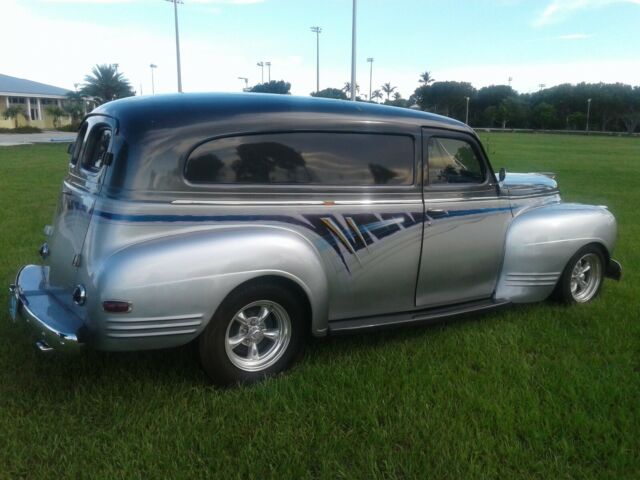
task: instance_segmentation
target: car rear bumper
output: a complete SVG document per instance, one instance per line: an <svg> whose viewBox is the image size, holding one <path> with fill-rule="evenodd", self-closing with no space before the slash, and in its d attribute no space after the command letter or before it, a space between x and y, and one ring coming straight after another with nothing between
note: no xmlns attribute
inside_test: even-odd
<svg viewBox="0 0 640 480"><path fill-rule="evenodd" d="M21 268L14 283L9 288L10 316L16 323L22 321L28 325L35 334L37 340L35 345L42 351L58 350L71 352L80 350L83 346L82 335L84 329L83 322L77 315L61 302L47 286L47 267L35 265L28 265Z"/></svg>

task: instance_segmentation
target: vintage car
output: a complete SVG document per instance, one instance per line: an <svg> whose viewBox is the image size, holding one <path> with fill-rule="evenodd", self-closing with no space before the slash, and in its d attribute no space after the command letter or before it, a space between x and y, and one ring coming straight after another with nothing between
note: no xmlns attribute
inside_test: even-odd
<svg viewBox="0 0 640 480"><path fill-rule="evenodd" d="M184 94L123 99L102 105L86 117L71 148L69 166L52 226L45 227L46 241L40 249L42 265L22 266L11 289L11 314L33 326L39 350L74 350L85 345L98 350L119 351L173 347L197 340L203 367L216 384L251 382L287 369L300 354L308 332L317 337L385 326L427 322L516 303L541 301L553 294L566 303L585 303L597 296L605 276L619 278L622 268L612 259L617 223L606 207L563 203L551 174L495 174L475 131L455 120L418 111L357 102L256 94Z"/></svg>

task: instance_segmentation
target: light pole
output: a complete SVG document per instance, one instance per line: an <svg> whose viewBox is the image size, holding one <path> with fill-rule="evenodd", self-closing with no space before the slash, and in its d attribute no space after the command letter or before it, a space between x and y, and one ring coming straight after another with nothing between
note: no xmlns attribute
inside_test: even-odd
<svg viewBox="0 0 640 480"><path fill-rule="evenodd" d="M322 28L318 26L312 26L314 27L310 27L310 30L315 33L316 33L317 47L317 71L316 92L319 92L320 88L319 87L319 77L320 79L319 70L320 66L319 57L319 35L322 31Z"/></svg>
<svg viewBox="0 0 640 480"><path fill-rule="evenodd" d="M245 84L245 89L244 87L243 91L248 91L248 78L246 77L240 77L239 75L238 79L241 80L243 80Z"/></svg>
<svg viewBox="0 0 640 480"><path fill-rule="evenodd" d="M470 97L468 96L465 97L466 101L466 111L465 122L468 126L469 120L469 105Z"/></svg>
<svg viewBox="0 0 640 480"><path fill-rule="evenodd" d="M178 91L180 93L182 93L181 67L180 54L179 38L178 17L177 3L184 4L183 0L165 0L173 3L174 7L175 30L176 44L177 75Z"/></svg>
<svg viewBox="0 0 640 480"><path fill-rule="evenodd" d="M257 63L257 66L261 67L261 83L264 83L264 65L265 65L263 61Z"/></svg>
<svg viewBox="0 0 640 480"><path fill-rule="evenodd" d="M513 77L511 76L509 76L508 79L508 84L510 88L513 80Z"/></svg>
<svg viewBox="0 0 640 480"><path fill-rule="evenodd" d="M265 62L265 66L267 66L268 72L268 82L271 82L271 62Z"/></svg>
<svg viewBox="0 0 640 480"><path fill-rule="evenodd" d="M369 96L369 100L371 100L372 88L372 70L373 66L374 58L370 57L366 59L368 60L366 61L370 63L370 81Z"/></svg>
<svg viewBox="0 0 640 480"><path fill-rule="evenodd" d="M352 50L351 79L350 92L351 100L354 101L356 100L356 28L357 6L357 0L353 0L352 23Z"/></svg>
<svg viewBox="0 0 640 480"><path fill-rule="evenodd" d="M590 110L590 108L592 100L590 97L587 101L587 115L585 131L588 133L589 129Z"/></svg>
<svg viewBox="0 0 640 480"><path fill-rule="evenodd" d="M116 74L118 73L119 64L117 63L113 63L112 65L115 70Z"/></svg>
<svg viewBox="0 0 640 480"><path fill-rule="evenodd" d="M150 65L152 84L152 95L155 95L154 73L154 71L157 67L158 66L152 63Z"/></svg>

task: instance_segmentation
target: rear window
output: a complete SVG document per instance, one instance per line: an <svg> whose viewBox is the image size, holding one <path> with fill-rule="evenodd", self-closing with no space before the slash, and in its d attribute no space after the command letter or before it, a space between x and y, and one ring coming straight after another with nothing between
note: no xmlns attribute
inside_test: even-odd
<svg viewBox="0 0 640 480"><path fill-rule="evenodd" d="M107 126L94 126L90 133L89 137L86 142L86 144L82 158L82 167L87 170L92 171L98 171L103 165L109 150L111 139L111 129Z"/></svg>
<svg viewBox="0 0 640 480"><path fill-rule="evenodd" d="M414 143L412 137L399 135L347 133L300 132L241 136L214 140L201 145L194 150L187 161L185 169L185 178L192 183L227 184L362 185L411 185L414 178Z"/></svg>

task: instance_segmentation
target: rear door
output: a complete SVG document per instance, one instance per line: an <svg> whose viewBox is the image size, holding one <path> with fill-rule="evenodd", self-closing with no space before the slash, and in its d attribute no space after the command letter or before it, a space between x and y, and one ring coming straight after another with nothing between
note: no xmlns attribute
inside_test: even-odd
<svg viewBox="0 0 640 480"><path fill-rule="evenodd" d="M91 116L82 124L72 151L68 174L64 181L53 226L54 227L50 242L50 255L47 262L50 267L49 282L53 287L69 288L74 285L76 270L82 260L80 255L91 218L96 197L100 190L108 157L110 153L113 133L113 127L109 118L98 116Z"/></svg>
<svg viewBox="0 0 640 480"><path fill-rule="evenodd" d="M423 190L425 213L423 244L416 294L416 305L424 307L440 306L488 298L493 294L502 260L505 235L512 215L508 199L500 196L496 187L495 178L478 142L470 135L427 129L423 129L424 186Z"/></svg>

